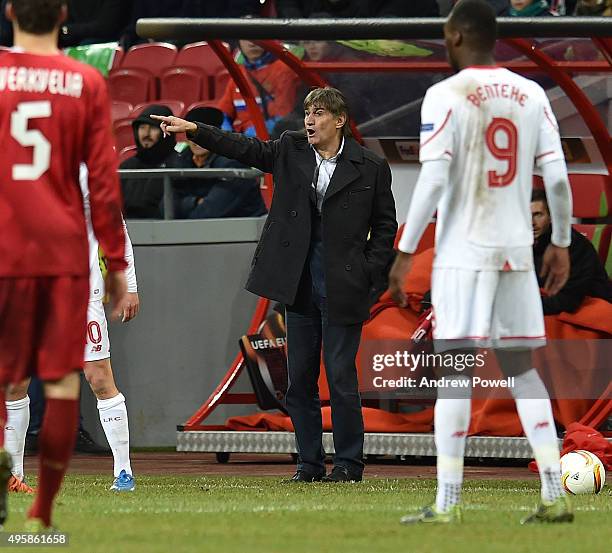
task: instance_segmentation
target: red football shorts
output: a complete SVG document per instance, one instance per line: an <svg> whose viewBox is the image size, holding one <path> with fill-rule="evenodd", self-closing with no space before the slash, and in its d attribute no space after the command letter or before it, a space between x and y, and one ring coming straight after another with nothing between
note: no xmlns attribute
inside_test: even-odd
<svg viewBox="0 0 612 553"><path fill-rule="evenodd" d="M30 376L38 376L41 380L57 381L72 372L82 369L86 336L87 316L87 307L89 296L89 278L85 276L0 278L0 380L2 384L21 381Z"/></svg>

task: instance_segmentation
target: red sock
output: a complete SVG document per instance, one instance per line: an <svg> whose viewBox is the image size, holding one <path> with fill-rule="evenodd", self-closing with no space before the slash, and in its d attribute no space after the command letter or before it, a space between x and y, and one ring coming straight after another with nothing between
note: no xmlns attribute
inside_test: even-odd
<svg viewBox="0 0 612 553"><path fill-rule="evenodd" d="M36 498L28 514L28 518L40 518L47 527L51 524L51 514L53 501L61 486L62 481L72 455L76 438L76 429L78 425L79 408L77 400L57 399L47 399L44 417L38 441L40 460L39 477Z"/></svg>
<svg viewBox="0 0 612 553"><path fill-rule="evenodd" d="M5 432L4 429L6 424L7 418L7 413L5 401L5 390L0 388L0 422L1 426L0 439L0 447L4 447L4 441L5 437L4 436Z"/></svg>

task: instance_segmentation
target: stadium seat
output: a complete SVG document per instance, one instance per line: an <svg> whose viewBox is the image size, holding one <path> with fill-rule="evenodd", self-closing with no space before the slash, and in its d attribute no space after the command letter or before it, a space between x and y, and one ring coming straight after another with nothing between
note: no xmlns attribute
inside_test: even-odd
<svg viewBox="0 0 612 553"><path fill-rule="evenodd" d="M132 157L136 154L136 146L132 145L128 146L121 149L118 155L119 163L120 164L124 161Z"/></svg>
<svg viewBox="0 0 612 553"><path fill-rule="evenodd" d="M214 87L212 91L212 98L218 99L222 97L226 89L227 85L231 80L230 74L226 71L222 71L214 77Z"/></svg>
<svg viewBox="0 0 612 553"><path fill-rule="evenodd" d="M415 253L421 253L421 252L434 247L435 243L435 222L430 222L427 226L416 249ZM394 248L397 250L404 228L404 223L399 228L395 238Z"/></svg>
<svg viewBox="0 0 612 553"><path fill-rule="evenodd" d="M133 110L133 107L131 103L122 101L112 101L111 106L111 116L113 122L118 120L123 119L129 118Z"/></svg>
<svg viewBox="0 0 612 553"><path fill-rule="evenodd" d="M129 146L135 146L134 141L134 136L132 126L132 119L128 118L114 122L113 128L117 152L121 152L125 148Z"/></svg>
<svg viewBox="0 0 612 553"><path fill-rule="evenodd" d="M572 227L590 240L597 252L603 264L607 262L612 233L612 226L603 224L576 224Z"/></svg>
<svg viewBox="0 0 612 553"><path fill-rule="evenodd" d="M570 183L572 191L573 203L573 216L581 218L591 218L606 217L609 212L609 207L612 200L612 185L608 176L600 174L581 174L575 173L569 175Z"/></svg>
<svg viewBox="0 0 612 553"><path fill-rule="evenodd" d="M124 55L124 51L122 47L118 46L116 46L115 50L115 54L111 68L112 69L118 69L121 65Z"/></svg>
<svg viewBox="0 0 612 553"><path fill-rule="evenodd" d="M210 98L208 77L199 69L194 67L177 67L166 69L162 74L160 80L161 85L160 90L160 96L163 98L173 98L180 99L185 105L189 105L193 103L201 100Z"/></svg>
<svg viewBox="0 0 612 553"><path fill-rule="evenodd" d="M151 105L163 105L168 107L172 111L173 115L180 116L184 113L185 105L181 100L167 99L161 99L150 102L146 102L139 104L135 106L132 114L132 118L135 118L139 116L145 108Z"/></svg>
<svg viewBox="0 0 612 553"><path fill-rule="evenodd" d="M196 67L202 70L207 76L214 76L225 70L224 64L222 62L208 43L204 41L188 44L183 47L177 54L175 62L175 66L185 66ZM230 46L226 45L228 50Z"/></svg>
<svg viewBox="0 0 612 553"><path fill-rule="evenodd" d="M156 91L155 78L150 72L140 69L125 68L120 68L109 73L108 81L111 99L128 102L134 105L152 100L156 97Z"/></svg>
<svg viewBox="0 0 612 553"><path fill-rule="evenodd" d="M125 54L121 66L123 68L134 68L146 70L158 77L164 69L174 64L177 53L177 48L173 44L165 43L147 43L133 46Z"/></svg>
<svg viewBox="0 0 612 553"><path fill-rule="evenodd" d="M193 109L201 107L217 107L217 102L214 100L205 100L203 101L195 102L191 104L186 108L184 113L186 114Z"/></svg>
<svg viewBox="0 0 612 553"><path fill-rule="evenodd" d="M570 173L569 177L573 201L573 216L579 218L593 218L606 217L610 212L610 205L612 202L612 184L608 175L596 174L588 174ZM534 174L533 184L534 188L543 188L543 178Z"/></svg>

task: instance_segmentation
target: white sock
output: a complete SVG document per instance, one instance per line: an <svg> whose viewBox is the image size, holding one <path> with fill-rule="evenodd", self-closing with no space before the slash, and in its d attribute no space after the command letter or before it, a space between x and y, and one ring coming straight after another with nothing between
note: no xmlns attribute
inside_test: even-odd
<svg viewBox="0 0 612 553"><path fill-rule="evenodd" d="M438 398L435 405L434 414L434 433L437 452L437 479L438 485L436 499L436 511L441 512L446 512L455 505L460 503L463 474L464 455L467 432L469 428L471 408L471 381L469 377L462 375L453 375L445 379L449 381L467 381L466 387L455 388L450 386L438 389Z"/></svg>
<svg viewBox="0 0 612 553"><path fill-rule="evenodd" d="M129 474L133 474L130 463L129 448L129 431L127 411L123 394L119 393L118 395L112 398L104 400L98 400L97 405L99 412L100 420L108 442L112 450L114 459L114 475L116 478L123 469Z"/></svg>
<svg viewBox="0 0 612 553"><path fill-rule="evenodd" d="M552 502L564 494L561 483L560 457L557 437L550 399L544 384L535 368L515 377L514 385L512 392L516 402L516 407L526 436L531 446L537 463L541 481L541 492L542 500L548 503Z"/></svg>
<svg viewBox="0 0 612 553"><path fill-rule="evenodd" d="M23 479L24 475L24 468L23 470L25 441L27 430L29 425L30 417L29 404L30 406L30 399L27 395L23 398L15 401L6 401L7 415L7 421L5 427L5 448L12 458L12 474L18 478Z"/></svg>

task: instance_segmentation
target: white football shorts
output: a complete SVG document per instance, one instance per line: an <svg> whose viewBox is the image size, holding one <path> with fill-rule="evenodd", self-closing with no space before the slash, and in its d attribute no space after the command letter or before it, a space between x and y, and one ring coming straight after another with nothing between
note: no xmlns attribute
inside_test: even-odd
<svg viewBox="0 0 612 553"><path fill-rule="evenodd" d="M434 268L432 275L433 335L436 351L465 348L507 348L534 349L545 345L545 328L538 282L534 271L483 271L449 268Z"/></svg>
<svg viewBox="0 0 612 553"><path fill-rule="evenodd" d="M85 353L84 358L85 362L93 361L110 358L110 345L107 322L102 300L95 301L90 301L88 305L87 318L87 331Z"/></svg>

